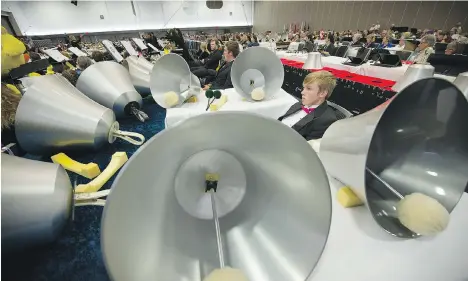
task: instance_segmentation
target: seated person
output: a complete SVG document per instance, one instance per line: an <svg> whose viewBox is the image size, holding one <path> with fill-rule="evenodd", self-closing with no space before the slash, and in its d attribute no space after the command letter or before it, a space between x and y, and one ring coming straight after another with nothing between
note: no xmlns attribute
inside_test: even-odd
<svg viewBox="0 0 468 281"><path fill-rule="evenodd" d="M197 59L201 61L205 59L209 56L209 53L207 48L207 44L206 42L202 42L200 45L200 48L196 55L197 55Z"/></svg>
<svg viewBox="0 0 468 281"><path fill-rule="evenodd" d="M91 59L89 57L85 56L79 56L76 61L76 72L79 76L83 70L84 71L87 68L93 64Z"/></svg>
<svg viewBox="0 0 468 281"><path fill-rule="evenodd" d="M235 59L240 52L238 43L234 41L230 41L226 43L224 51L224 57L225 61L220 67L215 76L212 83L204 85L203 90L211 89L221 89L234 88L231 79L231 70L232 64Z"/></svg>
<svg viewBox="0 0 468 281"><path fill-rule="evenodd" d="M322 137L324 133L331 124L338 120L334 111L334 110L329 107L326 100L330 97L336 85L336 78L329 71L319 71L308 74L305 78L303 84L302 101L295 104L282 116L278 120L295 130L300 134L308 141L312 139L318 139Z"/></svg>
<svg viewBox="0 0 468 281"><path fill-rule="evenodd" d="M388 36L384 36L383 38L382 36L382 42L383 43L379 44L377 48L392 48L393 46L394 45L389 42L389 38Z"/></svg>
<svg viewBox="0 0 468 281"><path fill-rule="evenodd" d="M96 62L104 61L104 54L102 52L98 51L93 51L91 55L91 58Z"/></svg>
<svg viewBox="0 0 468 281"><path fill-rule="evenodd" d="M334 46L334 40L333 35L330 34L329 36L325 38L326 43L324 44L326 45L321 46L321 50L320 53L327 55L328 55L333 51L335 47Z"/></svg>
<svg viewBox="0 0 468 281"><path fill-rule="evenodd" d="M210 72L207 70L215 70L218 66L223 54L222 49L218 46L218 42L215 38L210 41L210 52L209 56L198 63L198 66L195 66L191 68L192 73L196 75L197 77L201 78L205 78L205 77L210 75Z"/></svg>
<svg viewBox="0 0 468 281"><path fill-rule="evenodd" d="M404 37L401 37L398 44L395 46L393 47L397 50L404 50L406 42L405 41Z"/></svg>
<svg viewBox="0 0 468 281"><path fill-rule="evenodd" d="M63 77L69 81L73 86L76 86L77 80L78 82L79 75L77 72L78 69L67 69L61 73Z"/></svg>
<svg viewBox="0 0 468 281"><path fill-rule="evenodd" d="M352 46L362 46L362 42L361 44L360 40L362 37L362 35L358 33L357 33L355 34L354 34L352 38L352 42L349 44Z"/></svg>
<svg viewBox="0 0 468 281"><path fill-rule="evenodd" d="M373 43L375 39L373 35L368 35L366 38L366 42L363 47L366 48L372 48L374 45L374 43Z"/></svg>
<svg viewBox="0 0 468 281"><path fill-rule="evenodd" d="M448 44L445 51L445 55L449 55L462 54L464 49L465 49L465 44L461 44L461 43L454 41L452 41L452 42Z"/></svg>
<svg viewBox="0 0 468 281"><path fill-rule="evenodd" d="M408 61L411 61L415 63L422 64L426 64L428 59L430 55L434 53L433 45L434 46L436 42L436 37L433 35L424 35L426 36L422 37L419 45L413 53L408 59Z"/></svg>
<svg viewBox="0 0 468 281"><path fill-rule="evenodd" d="M248 47L260 46L259 45L258 40L256 36L254 35L252 35L252 41L249 45L248 43Z"/></svg>

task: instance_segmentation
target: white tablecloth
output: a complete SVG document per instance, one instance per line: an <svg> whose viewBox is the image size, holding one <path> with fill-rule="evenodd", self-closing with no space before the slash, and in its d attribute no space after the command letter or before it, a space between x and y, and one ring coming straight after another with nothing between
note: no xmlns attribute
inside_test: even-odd
<svg viewBox="0 0 468 281"><path fill-rule="evenodd" d="M242 97L233 88L220 91L223 92L221 93L228 96L228 100L225 105L221 107L220 111L248 111L276 119L283 115L297 100L292 96L281 89L273 98L259 102L244 101ZM199 101L195 103L187 103L178 108L172 108L167 110L165 123L167 128L169 128L181 121L197 115L212 112L210 111L205 111L207 104L207 98L205 97L203 92L198 97Z"/></svg>
<svg viewBox="0 0 468 281"><path fill-rule="evenodd" d="M390 68L371 65L369 62L359 66L354 66L344 65L343 62L347 61L347 58L344 58L332 56L326 57L322 56L322 65L325 67L341 70L347 71L351 73L393 81L397 81L403 77L409 65L404 65L397 67ZM277 51L276 53L278 57L298 61L305 62L307 58L307 54L299 54L287 53L284 51ZM433 76L445 79L451 82L453 82L456 77L441 75L437 74Z"/></svg>
<svg viewBox="0 0 468 281"><path fill-rule="evenodd" d="M395 238L384 232L373 220L365 206L345 209L336 201L336 192L342 185L334 179L330 179L330 184L332 196L332 222L326 247L318 264L308 281L414 281L418 280L431 281L468 281L468 217L468 195L465 193L451 215L451 220L447 229L436 237L407 240ZM315 151L319 150L320 140L310 141Z"/></svg>

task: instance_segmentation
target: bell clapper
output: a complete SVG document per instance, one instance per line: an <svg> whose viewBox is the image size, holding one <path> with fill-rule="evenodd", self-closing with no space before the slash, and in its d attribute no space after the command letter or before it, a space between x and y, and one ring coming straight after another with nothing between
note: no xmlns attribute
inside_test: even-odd
<svg viewBox="0 0 468 281"><path fill-rule="evenodd" d="M136 106L132 105L131 106L130 111L132 115L134 115L139 121L144 122L149 119L149 116L144 112L137 108Z"/></svg>
<svg viewBox="0 0 468 281"><path fill-rule="evenodd" d="M422 235L435 235L446 229L449 221L450 215L446 208L435 199L422 193L417 192L404 196L403 196L385 181L368 168L366 166L366 171L381 183L396 196L400 199L396 208L397 212L396 216L402 225L413 232Z"/></svg>
<svg viewBox="0 0 468 281"><path fill-rule="evenodd" d="M225 266L224 259L223 246L220 228L219 223L216 206L215 195L214 197L216 190L217 192L217 186L219 178L219 174L213 174L207 173L205 176L206 181L206 185L205 192L210 192L212 208L213 216L213 218L215 226L217 241L218 253L220 268L224 268Z"/></svg>
<svg viewBox="0 0 468 281"><path fill-rule="evenodd" d="M377 175L371 170L367 167L366 166L366 171L372 176L380 182L389 190L396 196L399 197L400 200L404 198L401 194L397 191L385 181Z"/></svg>

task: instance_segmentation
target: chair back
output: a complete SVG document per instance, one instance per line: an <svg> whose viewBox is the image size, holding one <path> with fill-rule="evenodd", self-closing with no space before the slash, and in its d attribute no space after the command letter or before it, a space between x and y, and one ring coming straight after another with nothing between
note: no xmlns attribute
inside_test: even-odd
<svg viewBox="0 0 468 281"><path fill-rule="evenodd" d="M341 106L329 101L327 101L328 106L333 109L338 119L339 120L352 117L353 115L351 112Z"/></svg>
<svg viewBox="0 0 468 281"><path fill-rule="evenodd" d="M335 56L340 57L344 57L348 49L348 46L342 45L344 46L340 46L337 50L335 54Z"/></svg>
<svg viewBox="0 0 468 281"><path fill-rule="evenodd" d="M397 54L400 58L401 61L406 60L410 57L413 52L411 51L404 50L400 51L396 51L396 56Z"/></svg>

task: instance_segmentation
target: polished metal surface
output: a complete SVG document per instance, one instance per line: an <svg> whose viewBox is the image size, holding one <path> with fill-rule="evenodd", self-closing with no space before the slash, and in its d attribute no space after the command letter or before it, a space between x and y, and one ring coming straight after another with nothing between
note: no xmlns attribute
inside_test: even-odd
<svg viewBox="0 0 468 281"><path fill-rule="evenodd" d="M409 66L405 72L405 73L397 82L392 88L393 91L398 92L402 91L405 88L415 82L422 79L433 77L434 75L435 68L431 65L427 64L414 64Z"/></svg>
<svg viewBox="0 0 468 281"><path fill-rule="evenodd" d="M217 242L218 253L219 263L219 268L223 268L225 267L224 258L224 254L222 238L221 231L219 223L219 218L217 212L217 208L215 195L215 191L213 190L211 191L210 192L210 196L212 207L213 219L215 227Z"/></svg>
<svg viewBox="0 0 468 281"><path fill-rule="evenodd" d="M299 134L275 120L244 112L217 112L193 117L156 135L137 151L117 176L106 204L102 219L101 232L101 244L106 266L113 281L179 280L200 281L219 265L216 233L213 221L194 217L182 208L176 198L175 185L179 172L192 156L205 151L222 151L234 157L242 166L247 182L245 194L240 204L232 211L219 219L225 265L242 270L253 281L305 281L313 270L321 255L327 239L331 217L331 195L327 176L316 154ZM195 189L204 180L206 171L200 168L193 178ZM232 161L226 161L226 166L220 167L220 180L230 177L228 167ZM223 197L217 197L216 204L221 204ZM206 163L201 163L201 167L213 167Z"/></svg>
<svg viewBox="0 0 468 281"><path fill-rule="evenodd" d="M110 136L111 127L116 123L114 113L85 96L64 78L58 75L46 75L40 77L36 77L23 96L17 110L15 120L15 132L19 143L23 149L30 153L37 154L60 152L71 149L96 149L113 140Z"/></svg>
<svg viewBox="0 0 468 281"><path fill-rule="evenodd" d="M415 82L403 90L385 107L373 110L358 116L338 121L331 125L322 138L320 149L321 160L328 173L342 182L350 186L367 205L377 223L387 232L400 238L414 238L419 236L403 226L396 217L396 206L401 197L417 192L427 195L437 200L450 212L455 207L468 184L468 131L464 120L468 120L468 101L453 84L443 79L429 78ZM392 187L394 191L388 188L386 184ZM366 169L372 171L366 173Z"/></svg>
<svg viewBox="0 0 468 281"><path fill-rule="evenodd" d="M142 103L142 98L133 85L129 73L125 67L115 62L108 61L104 61L93 64L81 73L77 82L76 87L83 93L96 102L110 109L112 109L118 118L132 114L127 106L131 103L138 104L141 109Z"/></svg>
<svg viewBox="0 0 468 281"><path fill-rule="evenodd" d="M318 52L309 52L308 55L307 59L304 64L302 68L305 69L322 69L323 67L321 59L322 55Z"/></svg>
<svg viewBox="0 0 468 281"><path fill-rule="evenodd" d="M166 103L165 94L169 92L174 92L179 95L179 101L178 105L180 105L186 100L180 96L180 95L188 90L190 92L187 97L199 94L201 89L199 80L195 75L191 73L190 69L186 61L179 55L170 53L163 56L155 62L151 75L150 87L154 100L162 107L167 108L172 107Z"/></svg>
<svg viewBox="0 0 468 281"><path fill-rule="evenodd" d="M465 73L460 73L455 80L454 83L462 92L468 100L468 72L463 72Z"/></svg>
<svg viewBox="0 0 468 281"><path fill-rule="evenodd" d="M37 245L45 244L54 241L60 233L71 215L72 197L72 187L66 171L58 164L39 162L1 153L1 210L2 214L1 225L2 252L7 251L18 250Z"/></svg>
<svg viewBox="0 0 468 281"><path fill-rule="evenodd" d="M271 50L264 48L247 48L246 50L239 54L233 63L231 70L231 78L233 86L240 95L249 100L252 100L251 94L254 89L258 88L262 88L265 94L265 100L271 99L280 91L284 78L284 68L279 58Z"/></svg>
<svg viewBox="0 0 468 281"><path fill-rule="evenodd" d="M141 57L134 56L130 56L125 59L128 63L129 68L129 72L133 85L138 92L142 95L147 95L151 94L150 85L150 75L152 71L153 65L152 63L148 62L145 58Z"/></svg>
<svg viewBox="0 0 468 281"><path fill-rule="evenodd" d="M229 153L219 150L205 150L194 154L181 165L177 172L174 185L176 198L181 207L190 215L200 219L213 219L211 198L210 194L203 192L206 187L206 183L203 177L197 182L192 181L195 176L209 172L223 175L218 182L218 189L215 196L218 200L217 208L219 217L223 217L234 210L241 202L246 192L247 181L245 173L240 162Z"/></svg>

